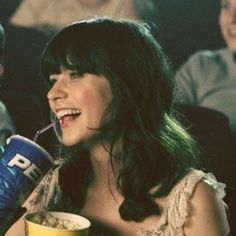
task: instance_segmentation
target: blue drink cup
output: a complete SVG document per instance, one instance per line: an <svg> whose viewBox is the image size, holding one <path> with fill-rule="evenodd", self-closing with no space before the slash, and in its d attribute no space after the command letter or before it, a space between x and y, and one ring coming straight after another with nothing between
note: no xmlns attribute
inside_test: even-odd
<svg viewBox="0 0 236 236"><path fill-rule="evenodd" d="M8 139L3 152L0 159L0 236L3 229L4 230L6 226L12 219L16 211L27 198L39 182L44 176L51 168L53 164L53 160L49 153L36 143L22 136L18 135L13 135Z"/></svg>

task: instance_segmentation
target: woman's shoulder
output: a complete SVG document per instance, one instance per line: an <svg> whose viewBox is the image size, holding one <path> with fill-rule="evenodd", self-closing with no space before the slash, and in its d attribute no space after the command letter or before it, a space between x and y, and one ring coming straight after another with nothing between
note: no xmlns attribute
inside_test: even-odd
<svg viewBox="0 0 236 236"><path fill-rule="evenodd" d="M225 190L224 192L225 184L220 183L216 180L213 174L209 174L203 173L201 179L196 184L191 192L191 196L188 200L187 207L188 211L186 215L184 225L184 229L187 236L188 234L193 235L227 235L229 231L229 227L227 219L226 208L223 199L225 195ZM198 234L199 230L201 230L201 234Z"/></svg>
<svg viewBox="0 0 236 236"><path fill-rule="evenodd" d="M224 190L226 186L224 183L218 182L213 173L207 173L201 170L193 169L191 169L174 187L171 192L170 191L169 197L173 197L177 194L181 194L186 193L191 195L193 192L196 186L199 184L206 186L206 188L212 188L218 191L222 199L225 195L225 190Z"/></svg>
<svg viewBox="0 0 236 236"><path fill-rule="evenodd" d="M206 206L213 203L214 201L217 206L216 198L218 202L221 201L223 202L222 199L225 195L225 184L218 182L215 177L212 173L206 173L200 170L192 169L176 184L172 190L168 195L166 199L166 206L168 214L168 220L172 222L177 227L183 227L188 217L192 214L193 210L193 205L196 205L196 207L201 207L196 204L198 202Z"/></svg>
<svg viewBox="0 0 236 236"><path fill-rule="evenodd" d="M158 204L160 204L162 209L162 214L159 222L149 230L143 230L140 235L182 235L188 235L187 230L190 235L219 235L219 233L215 233L218 229L218 232L222 232L222 236L228 230L227 221L225 217L223 201L222 200L225 194L224 189L225 185L217 181L213 174L204 172L200 170L192 169L183 177L179 180L166 197L157 200ZM198 234L199 228L197 227L205 227L206 230L202 230L202 234ZM209 219L213 221L211 223L207 223ZM209 229L210 234L205 233ZM219 225L214 225L216 221Z"/></svg>

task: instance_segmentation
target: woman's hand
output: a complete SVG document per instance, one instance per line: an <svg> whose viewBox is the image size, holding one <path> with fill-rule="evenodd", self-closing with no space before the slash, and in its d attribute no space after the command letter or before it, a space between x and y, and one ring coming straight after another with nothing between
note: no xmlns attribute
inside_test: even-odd
<svg viewBox="0 0 236 236"><path fill-rule="evenodd" d="M11 214L10 216L11 212L9 215L9 219L6 215L6 223L5 221L4 225L1 225L0 228L0 236L4 236L8 229L27 211L28 210L24 207L19 207L12 216Z"/></svg>

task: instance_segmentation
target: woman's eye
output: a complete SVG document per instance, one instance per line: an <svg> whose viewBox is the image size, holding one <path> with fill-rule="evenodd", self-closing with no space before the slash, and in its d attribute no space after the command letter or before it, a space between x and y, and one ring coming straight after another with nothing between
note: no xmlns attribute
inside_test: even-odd
<svg viewBox="0 0 236 236"><path fill-rule="evenodd" d="M71 79L78 79L82 77L82 75L77 72L72 72L70 75Z"/></svg>

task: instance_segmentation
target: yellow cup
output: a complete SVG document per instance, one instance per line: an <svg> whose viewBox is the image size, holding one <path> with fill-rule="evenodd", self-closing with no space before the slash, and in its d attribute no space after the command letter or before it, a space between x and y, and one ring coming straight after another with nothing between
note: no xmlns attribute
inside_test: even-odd
<svg viewBox="0 0 236 236"><path fill-rule="evenodd" d="M36 223L32 222L32 219L38 214L42 214L42 212L34 212L36 213L31 213L27 214L24 218L25 222L25 226L26 236L88 236L89 232L89 228L91 224L89 220L81 216L69 213L61 212L46 212L48 213L53 217L55 217L59 219L63 219L71 221L79 224L80 225L79 229L75 229L71 230L67 229L62 229L54 228L46 226Z"/></svg>

